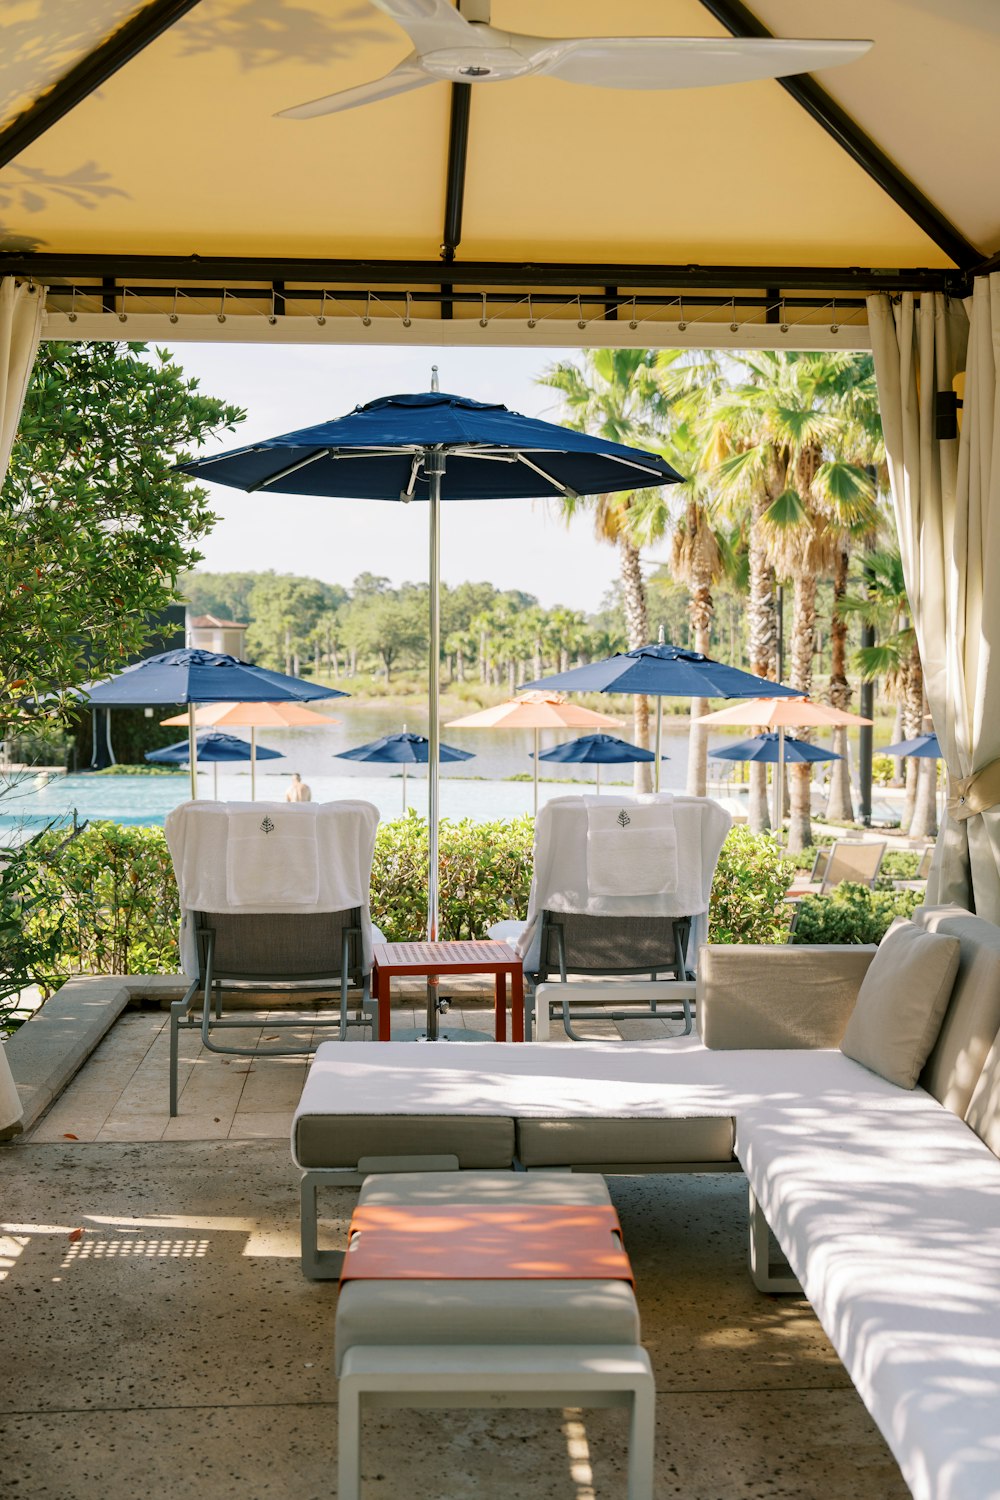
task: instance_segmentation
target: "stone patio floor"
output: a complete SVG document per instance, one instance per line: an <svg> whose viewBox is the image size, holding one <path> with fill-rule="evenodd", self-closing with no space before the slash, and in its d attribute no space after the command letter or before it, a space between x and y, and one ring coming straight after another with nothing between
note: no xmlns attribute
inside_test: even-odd
<svg viewBox="0 0 1000 1500"><path fill-rule="evenodd" d="M183 1037L185 1080L178 1119L167 1118L166 1014L153 1009L127 1011L32 1133L0 1149L0 1292L6 1377L0 1397L0 1496L33 1500L138 1500L149 1494L185 1500L331 1500L335 1497L336 1385L330 1369L336 1285L304 1280L297 1259L297 1174L289 1158L288 1125L307 1066L304 1059L224 1059L202 1052L196 1036ZM756 1294L745 1271L746 1183L737 1174L609 1179L636 1273L643 1329L658 1385L657 1500L904 1500L907 1492L893 1461L805 1301ZM624 1495L624 1414L558 1411L382 1412L366 1420L364 1474L370 1500L616 1500ZM592 1035L662 1036L670 1023L596 1018L584 1027ZM491 1012L474 994L465 994L448 1022L489 1033ZM356 1193L342 1188L324 1198L331 1233L344 1234ZM393 1030L421 1019L405 998L393 1011Z"/></svg>

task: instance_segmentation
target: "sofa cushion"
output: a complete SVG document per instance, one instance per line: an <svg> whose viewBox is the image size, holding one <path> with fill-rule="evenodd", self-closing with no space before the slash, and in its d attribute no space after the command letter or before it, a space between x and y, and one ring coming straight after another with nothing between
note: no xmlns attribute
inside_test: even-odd
<svg viewBox="0 0 1000 1500"><path fill-rule="evenodd" d="M341 1114L301 1113L295 1122L294 1157L302 1168L354 1168L362 1157L434 1156L456 1155L461 1169L511 1169L514 1153L514 1122L509 1118L484 1116L476 1117L443 1113L413 1117L388 1114Z"/></svg>
<svg viewBox="0 0 1000 1500"><path fill-rule="evenodd" d="M988 1054L972 1095L965 1117L967 1123L996 1156L1000 1157L1000 1035Z"/></svg>
<svg viewBox="0 0 1000 1500"><path fill-rule="evenodd" d="M652 1120L566 1118L545 1120L520 1117L516 1123L517 1155L525 1167L568 1165L646 1165L684 1163L725 1163L734 1161L734 1124L732 1118L718 1117Z"/></svg>
<svg viewBox="0 0 1000 1500"><path fill-rule="evenodd" d="M713 1050L768 1049L809 1049L839 1046L863 980L877 950L867 945L773 945L707 944L700 949L697 979L697 1023L705 1046Z"/></svg>
<svg viewBox="0 0 1000 1500"><path fill-rule="evenodd" d="M841 1044L843 1053L898 1086L913 1089L938 1034L959 965L960 940L928 931L907 920L897 919L887 932L865 976Z"/></svg>
<svg viewBox="0 0 1000 1500"><path fill-rule="evenodd" d="M960 944L959 968L942 1027L919 1080L922 1087L959 1117L965 1116L988 1054L1000 1027L1000 927L957 907L923 907L914 914L914 921L928 930L957 938Z"/></svg>

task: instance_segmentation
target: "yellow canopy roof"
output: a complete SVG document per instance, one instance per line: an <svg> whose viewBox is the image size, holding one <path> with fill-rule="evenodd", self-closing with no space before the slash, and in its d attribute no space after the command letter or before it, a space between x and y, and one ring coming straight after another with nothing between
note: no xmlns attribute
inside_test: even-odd
<svg viewBox="0 0 1000 1500"><path fill-rule="evenodd" d="M130 336L335 338L346 321L359 341L428 337L431 323L454 341L553 342L642 342L650 324L692 325L693 334L762 325L773 342L782 322L846 338L865 324L857 304L866 290L951 286L1000 246L1000 14L993 0L840 0L832 7L794 0L724 0L492 0L494 26L556 36L631 35L721 36L763 27L780 36L872 37L869 55L816 77L677 91L625 92L534 77L475 87L445 83L307 123L274 118L282 108L384 75L411 49L397 23L363 0L199 0L7 1L0 65L0 270L37 277L51 287L49 334L104 334L125 316Z"/></svg>

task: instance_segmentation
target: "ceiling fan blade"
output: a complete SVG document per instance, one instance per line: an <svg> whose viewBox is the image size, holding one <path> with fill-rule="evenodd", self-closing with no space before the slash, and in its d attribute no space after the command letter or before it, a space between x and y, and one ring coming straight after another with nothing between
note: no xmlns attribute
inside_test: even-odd
<svg viewBox="0 0 1000 1500"><path fill-rule="evenodd" d="M515 41L519 51L526 51L525 43L532 41L533 74L591 86L638 90L664 90L734 84L818 71L858 59L870 49L872 42L865 40L842 40L660 37L559 39L548 42L519 36Z"/></svg>
<svg viewBox="0 0 1000 1500"><path fill-rule="evenodd" d="M352 109L359 106L379 101L432 84L436 81L417 64L411 56L382 78L277 112L276 118L306 120Z"/></svg>
<svg viewBox="0 0 1000 1500"><path fill-rule="evenodd" d="M372 0L376 6L395 21L410 37L417 52L427 52L451 46L469 46L474 35L471 24L449 0Z"/></svg>

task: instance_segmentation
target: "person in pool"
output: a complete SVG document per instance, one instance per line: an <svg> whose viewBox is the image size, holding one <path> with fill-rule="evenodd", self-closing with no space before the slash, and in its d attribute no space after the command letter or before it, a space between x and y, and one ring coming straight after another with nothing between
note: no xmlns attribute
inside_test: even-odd
<svg viewBox="0 0 1000 1500"><path fill-rule="evenodd" d="M301 780L300 773L295 772L292 777L292 781L285 794L285 801L290 802L311 802L311 788Z"/></svg>

